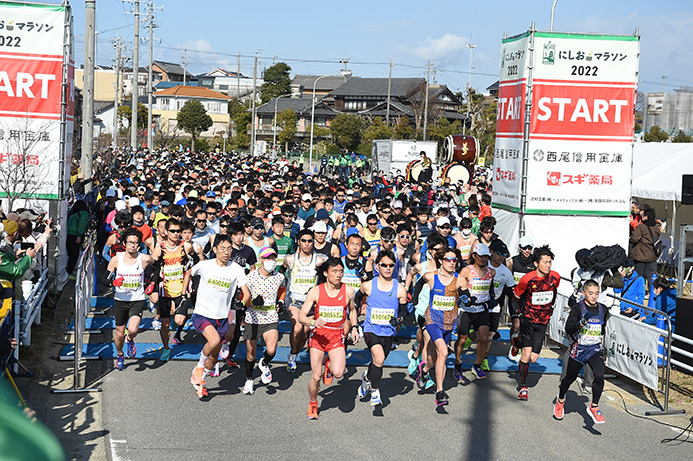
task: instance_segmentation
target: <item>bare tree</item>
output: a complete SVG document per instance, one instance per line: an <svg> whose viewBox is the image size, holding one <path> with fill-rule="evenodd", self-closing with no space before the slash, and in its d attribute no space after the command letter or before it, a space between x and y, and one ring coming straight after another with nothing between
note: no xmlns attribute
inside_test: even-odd
<svg viewBox="0 0 693 461"><path fill-rule="evenodd" d="M18 199L27 198L44 198L39 196L59 193L50 184L58 169L59 150L58 127L60 122L56 120L40 120L27 118L8 118L0 119L0 197L7 198L9 210L13 209L14 202ZM51 155L53 149L56 155Z"/></svg>

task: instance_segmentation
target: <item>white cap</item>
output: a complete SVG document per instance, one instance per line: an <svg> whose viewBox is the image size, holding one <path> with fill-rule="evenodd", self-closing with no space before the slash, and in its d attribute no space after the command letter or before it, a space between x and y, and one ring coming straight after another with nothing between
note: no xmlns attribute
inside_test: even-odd
<svg viewBox="0 0 693 461"><path fill-rule="evenodd" d="M475 253L480 256L490 256L490 251L487 245L483 243L479 242L477 242L474 247L472 251L474 253Z"/></svg>
<svg viewBox="0 0 693 461"><path fill-rule="evenodd" d="M302 201L312 201L312 197L311 194L307 193L306 193L302 195Z"/></svg>
<svg viewBox="0 0 693 461"><path fill-rule="evenodd" d="M126 202L123 200L119 200L115 202L115 207L116 211L121 211L127 208Z"/></svg>
<svg viewBox="0 0 693 461"><path fill-rule="evenodd" d="M533 248L534 247L534 243L531 237L526 235L520 239L519 242L518 246L521 247L525 247L529 246Z"/></svg>
<svg viewBox="0 0 693 461"><path fill-rule="evenodd" d="M327 231L327 225L322 221L316 221L310 229L314 232L326 233Z"/></svg>
<svg viewBox="0 0 693 461"><path fill-rule="evenodd" d="M135 197L131 197L128 202L128 204L130 208L140 205L140 203L139 199Z"/></svg>
<svg viewBox="0 0 693 461"><path fill-rule="evenodd" d="M449 218L445 217L441 217L436 220L436 225L437 227L441 227L444 225L449 225L451 224Z"/></svg>

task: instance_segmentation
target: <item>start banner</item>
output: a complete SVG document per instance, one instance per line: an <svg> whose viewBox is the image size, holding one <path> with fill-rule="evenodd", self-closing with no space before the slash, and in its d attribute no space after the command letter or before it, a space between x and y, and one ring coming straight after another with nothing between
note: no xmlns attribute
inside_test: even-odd
<svg viewBox="0 0 693 461"><path fill-rule="evenodd" d="M67 180L72 149L74 117L74 65L71 60L71 15L69 6L51 4L20 3L0 1L0 197L23 198L57 199L67 187L59 182Z"/></svg>

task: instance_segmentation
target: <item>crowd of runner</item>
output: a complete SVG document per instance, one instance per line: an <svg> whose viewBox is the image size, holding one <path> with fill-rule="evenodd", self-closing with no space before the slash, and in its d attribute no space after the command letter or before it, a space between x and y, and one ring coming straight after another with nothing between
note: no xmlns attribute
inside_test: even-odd
<svg viewBox="0 0 693 461"><path fill-rule="evenodd" d="M484 170L477 172L471 184L411 183L390 173L360 176L342 171L306 174L295 164L232 153L160 152L118 152L96 158L100 177L95 208L100 253L107 264L105 275L115 300L117 369L125 369L125 358L134 357L141 316L148 307L157 314L153 324L161 334L161 362L171 359L170 329L174 329L172 343L181 345L188 318L206 341L190 379L199 398L207 395L207 377L219 375L220 366L238 367L233 356L241 338L246 343L244 394L253 394L256 361L263 385L273 381L271 367L277 351L280 318L290 319L288 372L296 372L297 355L308 348L311 372L307 418L318 419L318 389L345 375L347 348L363 339L373 359L361 375L360 398L370 397L371 405L381 405L380 384L387 355L397 347L397 332L407 320L417 326L416 341L409 353L409 373L421 390L435 387L435 405L447 405L450 399L444 387L447 357L454 354L453 378L463 380L462 354L475 341L476 349L471 374L481 381L489 370L487 354L504 315L511 319L509 358L518 363L518 400L529 398L527 378L531 364L539 358L561 278L552 268L553 252L525 235L511 252L495 229L490 193ZM582 285L584 296L573 307L565 329L572 339L567 371L561 382L553 415L561 420L566 391L587 362L596 373L588 413L597 424L605 422L598 407L603 381L602 340L609 311L597 302L599 284L587 282ZM258 361L258 342L261 338L265 349Z"/></svg>

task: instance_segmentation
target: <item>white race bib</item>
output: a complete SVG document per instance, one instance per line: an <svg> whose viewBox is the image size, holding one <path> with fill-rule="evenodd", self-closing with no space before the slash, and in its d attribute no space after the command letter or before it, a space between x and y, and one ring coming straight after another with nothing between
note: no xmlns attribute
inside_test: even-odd
<svg viewBox="0 0 693 461"><path fill-rule="evenodd" d="M395 309L376 308L372 308L370 312L370 318L371 324L378 325L389 325L391 320L395 315Z"/></svg>
<svg viewBox="0 0 693 461"><path fill-rule="evenodd" d="M329 323L333 323L341 321L343 317L344 309L342 306L319 306L319 318L323 318Z"/></svg>
<svg viewBox="0 0 693 461"><path fill-rule="evenodd" d="M444 311L450 311L454 309L456 305L456 298L453 296L448 296L434 295L433 298L431 307L433 310Z"/></svg>
<svg viewBox="0 0 693 461"><path fill-rule="evenodd" d="M532 293L532 304L539 306L550 304L553 300L554 295L553 291L543 291L539 292Z"/></svg>

